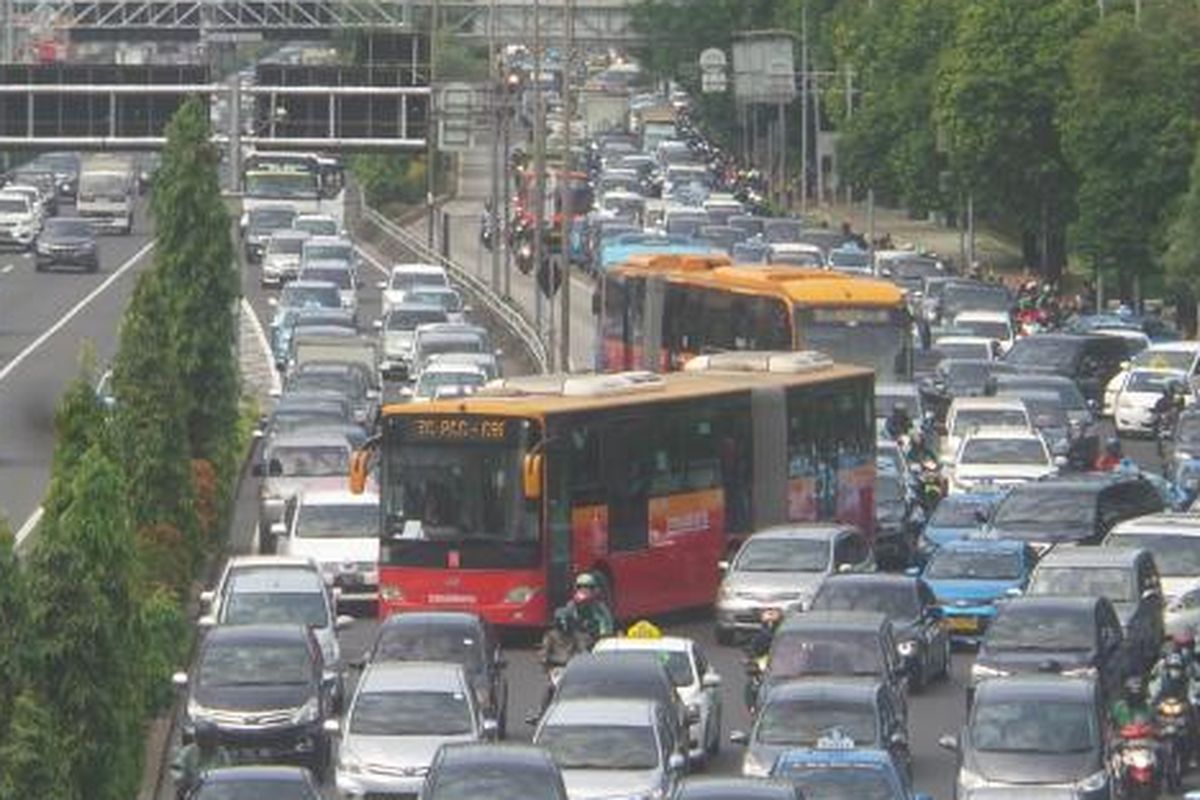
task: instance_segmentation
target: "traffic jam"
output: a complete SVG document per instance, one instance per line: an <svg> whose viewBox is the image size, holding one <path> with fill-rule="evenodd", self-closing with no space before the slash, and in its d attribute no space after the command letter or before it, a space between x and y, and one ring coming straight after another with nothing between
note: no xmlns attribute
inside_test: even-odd
<svg viewBox="0 0 1200 800"><path fill-rule="evenodd" d="M549 158L544 182L519 148L508 166L512 215L496 224L489 208L478 233L481 248L505 247L519 270L531 275L537 189L547 191L546 228L568 229L571 277L594 285L595 370L560 375L513 375L451 268L427 263L388 263L374 275L334 201L345 185L339 160L319 154L258 153L244 161L243 269L270 297L267 336L282 388L261 424L251 466L259 496L253 554L231 556L202 600L201 636L193 661L174 676L183 709L173 771L178 797L470 800L915 800L919 798L1151 798L1184 792L1200 749L1200 655L1193 640L1200 613L1200 409L1195 407L1200 342L1182 340L1162 318L1121 309L1088 314L1037 281L1013 286L928 254L772 207L764 177L706 139L689 121L687 95L633 90L634 64L590 63L584 94L602 98L565 121L550 77L549 150L570 125L579 147L571 164ZM930 754L914 743L931 733L956 772L943 784L924 786ZM932 731L918 708L952 689L953 722ZM4 188L0 205L29 216L36 192ZM537 75L512 51L513 84L523 95ZM378 293L378 318L359 304ZM20 243L32 221L9 226Z"/></svg>

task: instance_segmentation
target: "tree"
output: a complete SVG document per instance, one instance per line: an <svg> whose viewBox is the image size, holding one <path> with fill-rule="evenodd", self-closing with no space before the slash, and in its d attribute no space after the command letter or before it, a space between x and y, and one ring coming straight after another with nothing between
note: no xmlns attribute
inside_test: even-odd
<svg viewBox="0 0 1200 800"><path fill-rule="evenodd" d="M96 395L95 380L90 357L85 356L84 363L78 376L69 384L59 401L55 414L55 445L52 458L50 484L43 507L46 514L54 518L61 510L65 502L65 488L71 485L80 459L91 445L106 439L107 415Z"/></svg>
<svg viewBox="0 0 1200 800"><path fill-rule="evenodd" d="M1077 199L1078 217L1072 228L1074 248L1096 265L1116 269L1121 298L1131 300L1133 276L1149 274L1156 266L1155 232L1162 229L1168 204L1186 188L1186 174L1192 151L1193 131L1190 79L1169 33L1164 35L1158 25L1137 27L1131 15L1114 13L1081 36L1072 49L1069 72L1071 91L1060 115L1064 149L1078 178Z"/></svg>
<svg viewBox="0 0 1200 800"><path fill-rule="evenodd" d="M32 691L26 690L13 698L11 718L5 718L8 722L8 736L0 741L0 798L52 797L58 800L82 800L85 796L78 785L72 785L69 772L70 763L58 717L45 699Z"/></svg>
<svg viewBox="0 0 1200 800"><path fill-rule="evenodd" d="M172 313L158 267L140 274L121 326L118 351L113 368L113 382L116 398L114 436L127 483L129 510L135 531L164 523L186 534L192 564L200 554L192 505L191 473L187 439L185 391L172 338L163 334L172 328Z"/></svg>
<svg viewBox="0 0 1200 800"><path fill-rule="evenodd" d="M25 636L27 617L26 595L23 578L14 550L14 541L6 521L0 518L0 620L4 620L0 627L0 748L7 741L10 732L7 724L12 717L14 699L20 690L26 675L27 655ZM4 760L0 755L0 774L4 773ZM0 791L0 797L13 796Z"/></svg>
<svg viewBox="0 0 1200 800"><path fill-rule="evenodd" d="M919 213L949 205L939 179L944 166L932 120L937 69L942 49L953 36L959 8L958 0L898 0L877 6L845 2L832 17L832 40L840 65L854 70L863 98L845 126L839 148L839 164L844 176L860 189L873 187L883 198Z"/></svg>
<svg viewBox="0 0 1200 800"><path fill-rule="evenodd" d="M176 353L190 456L212 462L227 483L233 476L239 376L235 353L237 332L235 306L240 293L228 212L220 193L218 177L219 151L211 142L207 108L196 98L191 98L175 113L166 129L167 142L156 178L152 204L155 222L155 267L169 302L168 325L160 330L168 333Z"/></svg>
<svg viewBox="0 0 1200 800"><path fill-rule="evenodd" d="M977 0L962 5L952 45L943 55L937 76L934 119L946 142L950 165L962 191L973 193L978 207L1007 217L1021 233L1028 263L1039 265L1052 279L1065 262L1065 229L1073 211L1073 177L1062 153L1057 120L1059 106L1068 90L1067 58L1072 40L1096 16L1095 10L1076 0Z"/></svg>
<svg viewBox="0 0 1200 800"><path fill-rule="evenodd" d="M1200 141L1196 145L1190 172L1190 180L1188 188L1179 203L1166 234L1166 246L1163 260L1169 280L1194 304L1198 291L1194 288L1200 281ZM1191 313L1194 309L1188 309L1187 316L1195 328L1197 318Z"/></svg>
<svg viewBox="0 0 1200 800"><path fill-rule="evenodd" d="M53 718L48 729L61 732L65 741L52 754L64 760L70 784L91 800L124 800L135 793L141 777L143 700L138 683L143 648L138 636L137 562L125 499L126 484L117 465L95 444L80 460L69 498L55 525L43 530L30 561L28 580L29 594L39 600L30 606L30 643L38 670L30 672L29 689Z"/></svg>

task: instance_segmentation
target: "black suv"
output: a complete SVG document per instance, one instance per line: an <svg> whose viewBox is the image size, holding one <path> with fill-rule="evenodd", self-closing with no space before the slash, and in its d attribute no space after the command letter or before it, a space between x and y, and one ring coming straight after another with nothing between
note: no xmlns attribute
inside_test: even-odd
<svg viewBox="0 0 1200 800"><path fill-rule="evenodd" d="M464 612L403 612L390 615L380 626L364 660L371 662L414 661L450 662L461 665L476 694L476 701L484 716L497 721L498 734L502 739L506 734L508 683L504 675L506 665L496 633L488 623L476 614Z"/></svg>
<svg viewBox="0 0 1200 800"><path fill-rule="evenodd" d="M1099 335L1040 334L1018 339L1003 360L1021 372L1063 375L1075 381L1086 398L1099 404L1108 381L1121 369L1121 364L1129 358L1127 346L1121 338Z"/></svg>
<svg viewBox="0 0 1200 800"><path fill-rule="evenodd" d="M182 729L185 742L192 740L197 722L209 722L216 726L221 744L238 760L296 762L311 769L320 781L326 775L329 763L329 743L323 722L333 714L336 673L327 672L319 644L310 629L297 625L220 626L210 630L202 643L190 676L177 672L172 682L189 690Z"/></svg>
<svg viewBox="0 0 1200 800"><path fill-rule="evenodd" d="M1151 482L1137 474L1114 473L1083 473L1031 482L1015 486L997 506L986 533L989 537L1017 539L1030 543L1040 556L1053 545L1063 543L1098 544L1115 524L1128 519L1162 511L1164 507L1162 495Z"/></svg>

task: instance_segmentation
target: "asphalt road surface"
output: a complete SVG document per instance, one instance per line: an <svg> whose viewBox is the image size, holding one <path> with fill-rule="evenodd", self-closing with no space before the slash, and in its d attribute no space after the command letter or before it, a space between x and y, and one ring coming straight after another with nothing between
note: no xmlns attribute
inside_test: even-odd
<svg viewBox="0 0 1200 800"><path fill-rule="evenodd" d="M137 273L152 261L148 238L151 225L142 206L136 214L134 233L128 236L99 236L101 267L97 273L82 273L65 267L52 272L35 272L33 255L0 247L0 511L16 531L22 528L39 507L47 485L53 444L53 417L56 401L67 384L77 375L85 341L94 346L100 366L107 364L115 353L118 323L132 290ZM59 216L71 216L74 208L65 204Z"/></svg>

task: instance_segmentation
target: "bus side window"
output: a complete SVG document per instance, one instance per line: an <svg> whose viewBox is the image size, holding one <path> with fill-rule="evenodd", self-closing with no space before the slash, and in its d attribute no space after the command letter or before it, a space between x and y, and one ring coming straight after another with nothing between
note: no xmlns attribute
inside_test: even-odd
<svg viewBox="0 0 1200 800"><path fill-rule="evenodd" d="M791 329L786 305L778 299L769 297L760 297L753 300L753 320L754 340L752 344L753 349L762 350L792 350Z"/></svg>
<svg viewBox="0 0 1200 800"><path fill-rule="evenodd" d="M613 551L631 551L645 549L648 541L648 492L650 479L649 466L651 440L649 418L641 417L633 419L610 418L603 426L601 451L603 462L602 474L608 500L609 536L609 548Z"/></svg>

